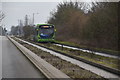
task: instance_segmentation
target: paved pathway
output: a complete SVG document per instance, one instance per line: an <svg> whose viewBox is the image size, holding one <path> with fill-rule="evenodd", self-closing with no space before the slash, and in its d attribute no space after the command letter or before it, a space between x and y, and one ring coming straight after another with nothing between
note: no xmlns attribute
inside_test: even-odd
<svg viewBox="0 0 120 80"><path fill-rule="evenodd" d="M26 57L15 47L13 43L11 43L4 35L2 38L2 77L5 78L44 78L44 76L39 71ZM0 38L1 40L1 36ZM0 44L1 46L1 42Z"/></svg>

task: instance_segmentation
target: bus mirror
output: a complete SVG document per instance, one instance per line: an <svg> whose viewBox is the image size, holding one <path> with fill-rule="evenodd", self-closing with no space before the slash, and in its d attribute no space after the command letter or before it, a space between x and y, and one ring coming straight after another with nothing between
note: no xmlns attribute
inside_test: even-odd
<svg viewBox="0 0 120 80"><path fill-rule="evenodd" d="M56 29L55 30L56 32Z"/></svg>

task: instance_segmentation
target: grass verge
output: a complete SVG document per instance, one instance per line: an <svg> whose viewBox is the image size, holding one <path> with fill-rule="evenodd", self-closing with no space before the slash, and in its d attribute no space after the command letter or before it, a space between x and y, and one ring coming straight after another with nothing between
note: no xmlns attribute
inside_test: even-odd
<svg viewBox="0 0 120 80"><path fill-rule="evenodd" d="M48 52L46 52L37 48L32 46L20 41L18 39L12 38L24 46L29 49L33 52L40 57L45 60L52 65L63 72L67 75L74 79L81 79L79 78L93 80L99 79L102 80L106 80L106 79L96 74L82 68L78 66L67 61L63 60L60 58L56 56L52 55Z"/></svg>
<svg viewBox="0 0 120 80"><path fill-rule="evenodd" d="M92 50L93 51L102 52L108 54L120 56L120 51L111 50L102 48L88 47L89 46L80 45L73 43L60 41L55 41L55 43L66 45L80 48L85 49Z"/></svg>
<svg viewBox="0 0 120 80"><path fill-rule="evenodd" d="M48 44L34 43L35 44L39 45L42 46L40 45L47 47L58 51L66 54L80 58L82 58L89 61L100 64L105 66L119 70L120 70L120 65L119 64L120 60L115 58L105 57L106 56L97 55L93 53L83 52L84 51L75 50L67 48L63 48L59 46L54 45L49 43Z"/></svg>

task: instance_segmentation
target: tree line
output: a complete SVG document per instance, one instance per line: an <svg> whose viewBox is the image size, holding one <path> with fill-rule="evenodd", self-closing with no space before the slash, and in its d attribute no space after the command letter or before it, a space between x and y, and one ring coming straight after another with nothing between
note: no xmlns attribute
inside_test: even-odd
<svg viewBox="0 0 120 80"><path fill-rule="evenodd" d="M5 35L7 31L5 27L4 29L1 25L0 27L0 36L5 36Z"/></svg>
<svg viewBox="0 0 120 80"><path fill-rule="evenodd" d="M86 13L84 11L85 8L83 4L85 3L71 2L63 2L65 3L60 3L57 7L57 11L55 12L51 12L51 16L49 20L48 19L48 23L53 24L56 26L57 30L56 35L56 39L59 40L63 41L67 41L82 45L91 46L89 47L105 48L114 50L118 50L118 3L116 2L112 2L106 3L108 2L97 3L97 5L93 3L92 2L93 6L91 9L91 10ZM83 6L83 10L82 8Z"/></svg>
<svg viewBox="0 0 120 80"><path fill-rule="evenodd" d="M31 23L29 18L28 20L28 15L25 15L24 21L20 20L18 20L18 25L17 26L13 26L12 25L10 34L13 35L26 38L30 38L30 35L31 37L34 33L34 24L33 26L32 21Z"/></svg>

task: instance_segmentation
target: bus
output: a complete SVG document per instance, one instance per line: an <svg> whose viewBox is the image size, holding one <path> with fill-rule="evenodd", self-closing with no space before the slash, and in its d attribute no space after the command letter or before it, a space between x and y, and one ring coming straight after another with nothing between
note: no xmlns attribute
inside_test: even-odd
<svg viewBox="0 0 120 80"><path fill-rule="evenodd" d="M37 24L37 26L35 28L35 32L33 40L37 42L54 42L55 34L56 30L54 25L50 24Z"/></svg>

